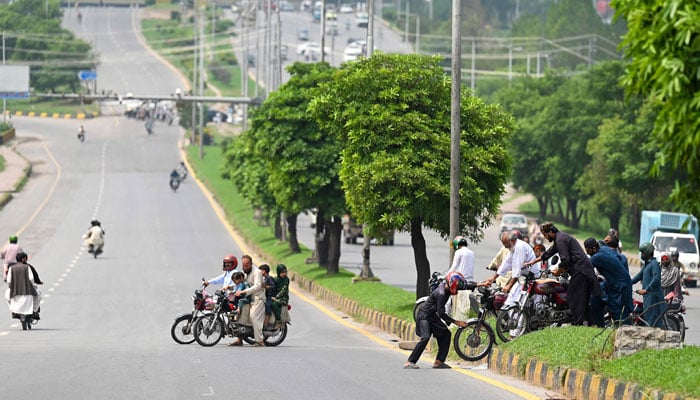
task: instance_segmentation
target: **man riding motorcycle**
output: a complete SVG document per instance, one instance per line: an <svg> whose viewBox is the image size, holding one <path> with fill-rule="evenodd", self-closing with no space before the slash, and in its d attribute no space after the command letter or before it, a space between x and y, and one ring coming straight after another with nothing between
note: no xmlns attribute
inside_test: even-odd
<svg viewBox="0 0 700 400"><path fill-rule="evenodd" d="M97 220L91 220L91 226L87 232L83 237L88 248L88 253L93 254L96 256L103 252L104 244L104 238L105 232L101 226L101 223Z"/></svg>

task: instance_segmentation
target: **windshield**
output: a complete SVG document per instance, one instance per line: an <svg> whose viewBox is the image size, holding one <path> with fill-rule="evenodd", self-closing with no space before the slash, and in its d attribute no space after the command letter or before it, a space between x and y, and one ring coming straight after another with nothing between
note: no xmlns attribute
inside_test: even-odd
<svg viewBox="0 0 700 400"><path fill-rule="evenodd" d="M513 215L509 216L504 216L503 221L504 223L511 224L525 224L527 223L525 218L521 216Z"/></svg>
<svg viewBox="0 0 700 400"><path fill-rule="evenodd" d="M653 243L657 251L666 252L676 251L686 253L690 253L694 254L697 253L697 247L696 242L694 238L687 238L665 237L656 237L654 243Z"/></svg>

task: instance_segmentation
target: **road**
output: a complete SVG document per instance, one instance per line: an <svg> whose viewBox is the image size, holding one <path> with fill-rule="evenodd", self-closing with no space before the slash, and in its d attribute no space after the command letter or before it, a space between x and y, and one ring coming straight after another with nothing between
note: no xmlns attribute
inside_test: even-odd
<svg viewBox="0 0 700 400"><path fill-rule="evenodd" d="M219 274L223 255L247 251L227 229L196 182L188 178L175 194L168 188L168 173L180 159L177 142L181 134L176 127L158 124L153 135L146 135L141 122L112 115L88 121L14 118L18 139L17 150L32 163L32 177L20 193L0 214L0 233L19 233L20 241L45 283L41 322L31 331L23 331L7 314L0 326L0 353L7 371L0 398L102 399L159 399L228 398L357 399L449 397L461 392L477 399L545 398L545 391L486 371L465 369L404 371L401 367L407 356L385 337L357 326L302 293L292 293L292 325L287 340L278 348L228 348L224 342L214 348L175 344L168 335L173 318L190 309L189 297L201 278ZM81 35L96 35L99 53L119 66L103 64L98 74L102 87L123 85L124 90L157 92L181 83L175 74L138 46L132 22L132 9L84 9ZM81 238L93 217L101 220L106 231L105 253L96 260L86 254ZM74 137L79 123L86 125L86 141L82 144Z"/></svg>

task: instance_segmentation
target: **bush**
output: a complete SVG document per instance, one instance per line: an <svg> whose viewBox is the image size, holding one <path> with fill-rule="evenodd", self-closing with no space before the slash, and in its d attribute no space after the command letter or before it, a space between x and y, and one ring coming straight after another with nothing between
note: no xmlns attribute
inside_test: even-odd
<svg viewBox="0 0 700 400"><path fill-rule="evenodd" d="M0 121L0 132L4 132L9 130L13 128L13 127L12 123L8 120L4 121Z"/></svg>

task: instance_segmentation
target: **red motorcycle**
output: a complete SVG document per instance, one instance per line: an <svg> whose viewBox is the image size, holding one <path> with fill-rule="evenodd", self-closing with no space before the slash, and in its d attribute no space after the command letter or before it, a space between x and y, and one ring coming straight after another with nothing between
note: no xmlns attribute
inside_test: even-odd
<svg viewBox="0 0 700 400"><path fill-rule="evenodd" d="M496 331L500 339L505 342L521 336L528 332L542 329L551 326L559 326L563 324L572 322L572 315L569 309L567 295L568 280L563 277L539 279L535 279L533 274L529 273L526 277L521 277L520 282L523 288L517 301L511 305L504 306L499 313L496 324Z"/></svg>
<svg viewBox="0 0 700 400"><path fill-rule="evenodd" d="M181 315L176 318L171 328L171 336L174 341L180 344L188 344L192 343L196 340L194 334L194 325L201 317L213 311L215 306L214 300L212 296L208 295L204 289L196 289L192 298L194 307L191 313L186 313Z"/></svg>

